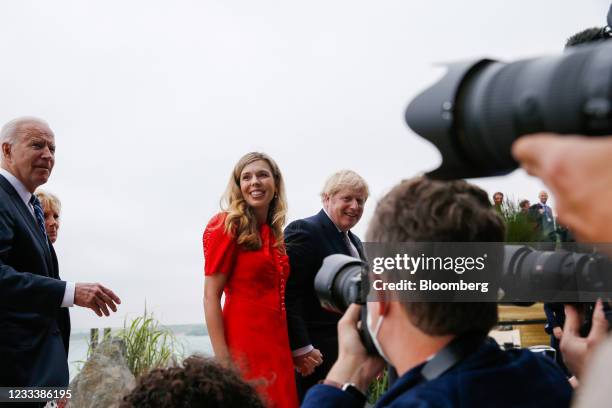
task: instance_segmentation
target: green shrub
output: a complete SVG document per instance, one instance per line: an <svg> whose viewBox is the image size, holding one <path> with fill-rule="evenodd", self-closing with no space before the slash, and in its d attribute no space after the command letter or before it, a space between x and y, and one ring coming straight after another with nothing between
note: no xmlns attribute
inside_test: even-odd
<svg viewBox="0 0 612 408"><path fill-rule="evenodd" d="M148 372L154 368L163 367L176 360L180 353L180 345L171 331L160 326L158 321L148 314L145 308L144 315L136 318L128 325L125 321L124 328L118 333L118 337L124 340L126 347L126 358L128 366L133 375L137 377Z"/></svg>
<svg viewBox="0 0 612 408"><path fill-rule="evenodd" d="M506 199L499 212L503 219L506 226L506 237L505 241L510 243L519 242L534 242L539 241L540 233L537 229L534 220L530 218L527 214L523 213L517 203L508 199Z"/></svg>

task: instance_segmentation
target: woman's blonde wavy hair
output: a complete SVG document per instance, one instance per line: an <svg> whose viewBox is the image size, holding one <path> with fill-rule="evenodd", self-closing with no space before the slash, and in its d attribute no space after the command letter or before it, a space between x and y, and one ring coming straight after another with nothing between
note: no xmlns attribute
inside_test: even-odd
<svg viewBox="0 0 612 408"><path fill-rule="evenodd" d="M245 200L240 189L240 177L244 167L256 161L263 160L270 166L275 184L275 195L270 204L267 221L275 238L274 246L278 248L284 253L284 242L283 227L286 221L287 207L286 195L283 178L279 168L275 161L266 154L258 152L250 152L241 157L235 166L232 173L225 192L221 200L221 209L227 213L225 220L225 232L236 237L238 244L249 250L257 250L261 248L262 242L258 232L257 220L254 213Z"/></svg>

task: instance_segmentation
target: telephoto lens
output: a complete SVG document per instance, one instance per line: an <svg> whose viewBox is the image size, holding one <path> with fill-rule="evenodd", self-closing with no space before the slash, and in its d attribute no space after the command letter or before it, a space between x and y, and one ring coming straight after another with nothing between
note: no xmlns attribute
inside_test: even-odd
<svg viewBox="0 0 612 408"><path fill-rule="evenodd" d="M564 250L550 251L540 251L524 245L506 245L501 283L504 294L503 302L519 301L578 302L586 301L593 302L600 297L609 297L612 287L612 265L607 257L598 253L583 253Z"/></svg>
<svg viewBox="0 0 612 408"><path fill-rule="evenodd" d="M406 122L411 129L434 144L442 154L442 166L426 175L433 178L444 179L471 178L508 174L518 166L511 154L511 145L520 136L537 132L599 136L612 134L612 40L600 43L573 47L560 56L544 57L507 63L486 59L448 64L445 77L416 97L408 106L405 115Z"/></svg>

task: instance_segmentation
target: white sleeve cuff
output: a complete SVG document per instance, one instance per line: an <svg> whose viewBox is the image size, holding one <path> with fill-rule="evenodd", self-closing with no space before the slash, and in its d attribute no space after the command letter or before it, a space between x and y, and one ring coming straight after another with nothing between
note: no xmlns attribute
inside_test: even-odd
<svg viewBox="0 0 612 408"><path fill-rule="evenodd" d="M61 305L61 307L73 307L74 305L75 287L75 283L71 282L66 282L66 286L64 296Z"/></svg>
<svg viewBox="0 0 612 408"><path fill-rule="evenodd" d="M292 350L292 355L293 357L297 357L308 353L313 350L314 350L314 348L312 344L310 344L308 345L295 350Z"/></svg>

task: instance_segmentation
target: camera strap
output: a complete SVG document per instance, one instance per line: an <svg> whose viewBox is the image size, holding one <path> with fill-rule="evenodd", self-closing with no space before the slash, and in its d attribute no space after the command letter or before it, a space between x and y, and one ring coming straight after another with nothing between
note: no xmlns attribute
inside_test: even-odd
<svg viewBox="0 0 612 408"><path fill-rule="evenodd" d="M455 366L466 357L474 352L483 344L487 337L486 335L470 333L455 338L445 347L437 353L422 367L421 374L426 381L430 381L440 376Z"/></svg>

